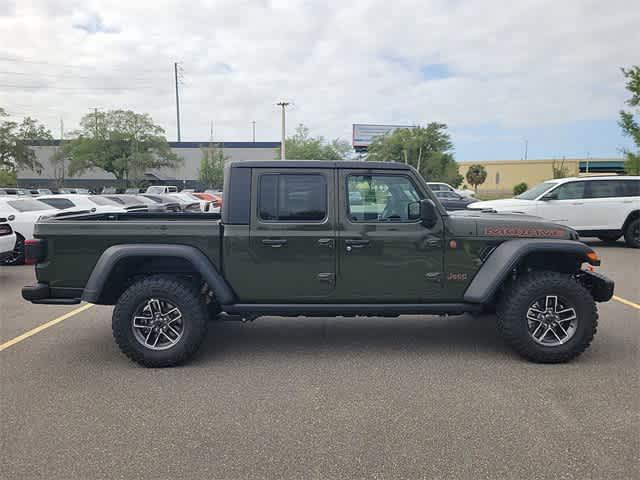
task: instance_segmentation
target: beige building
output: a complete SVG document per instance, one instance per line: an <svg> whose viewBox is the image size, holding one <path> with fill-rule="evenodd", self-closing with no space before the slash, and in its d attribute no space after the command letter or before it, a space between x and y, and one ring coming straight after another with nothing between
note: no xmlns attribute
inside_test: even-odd
<svg viewBox="0 0 640 480"><path fill-rule="evenodd" d="M522 182L531 187L543 181L553 178L553 165L565 167L569 176L576 176L592 174L618 174L624 171L624 160L620 158L601 158L575 159L521 160L505 160L473 161L459 162L459 171L464 177L463 183L469 186L466 180L466 174L470 166L474 164L479 164L484 166L487 172L487 177L484 183L478 187L478 192L487 195L512 195L514 186Z"/></svg>

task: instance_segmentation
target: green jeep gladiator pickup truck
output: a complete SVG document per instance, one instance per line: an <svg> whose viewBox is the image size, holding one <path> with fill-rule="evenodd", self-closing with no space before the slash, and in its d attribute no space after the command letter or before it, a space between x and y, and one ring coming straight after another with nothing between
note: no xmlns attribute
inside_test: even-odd
<svg viewBox="0 0 640 480"><path fill-rule="evenodd" d="M567 361L582 353L591 343L597 327L596 303L610 300L614 282L592 271L600 262L594 250L579 241L573 229L521 214L469 211L447 213L414 168L398 163L297 161L231 162L225 174L225 203L222 215L202 213L135 213L84 215L42 220L35 226L35 240L28 242L26 256L36 267L37 285L23 287L23 298L35 303L68 304L88 302L115 306L111 325L116 342L128 358L149 367L171 366L188 360L202 343L209 318L249 320L265 315L288 316L396 316L404 314L452 314L497 312L501 333L514 350L531 361L551 363Z"/></svg>

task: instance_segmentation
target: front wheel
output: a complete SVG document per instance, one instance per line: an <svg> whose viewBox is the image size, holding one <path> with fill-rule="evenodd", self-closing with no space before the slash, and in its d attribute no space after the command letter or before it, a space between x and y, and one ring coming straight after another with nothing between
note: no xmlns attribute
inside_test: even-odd
<svg viewBox="0 0 640 480"><path fill-rule="evenodd" d="M20 265L24 264L25 260L25 239L21 235L16 233L16 243L14 244L14 248L10 256L1 262L0 264L8 266L16 265Z"/></svg>
<svg viewBox="0 0 640 480"><path fill-rule="evenodd" d="M587 290L568 275L555 272L538 271L530 273L520 278L505 290L498 307L498 321L502 335L510 346L519 354L529 360L541 363L559 363L569 361L583 353L590 346L597 329L597 308L591 295Z"/></svg>
<svg viewBox="0 0 640 480"><path fill-rule="evenodd" d="M114 337L122 352L132 360L146 367L169 367L185 362L193 356L199 347L206 333L207 311L206 306L200 297L198 290L188 283L176 277L156 275L135 282L122 294L115 306L112 319L112 328Z"/></svg>

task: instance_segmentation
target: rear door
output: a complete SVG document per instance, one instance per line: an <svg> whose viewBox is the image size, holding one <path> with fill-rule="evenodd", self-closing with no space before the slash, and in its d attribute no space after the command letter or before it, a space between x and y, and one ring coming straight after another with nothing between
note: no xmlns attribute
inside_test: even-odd
<svg viewBox="0 0 640 480"><path fill-rule="evenodd" d="M588 214L588 220L585 225L585 230L612 230L621 229L625 221L627 216L633 209L634 200L633 191L633 180L594 180L587 181L586 197L584 203L584 207Z"/></svg>
<svg viewBox="0 0 640 480"><path fill-rule="evenodd" d="M374 303L415 302L429 302L441 297L441 279L443 267L443 234L441 221L432 229L425 228L419 220L410 218L409 206L428 196L422 186L407 171L347 169L338 169L339 210L338 243L339 277L334 297L337 301Z"/></svg>
<svg viewBox="0 0 640 480"><path fill-rule="evenodd" d="M285 171L272 169L252 169L252 204L250 235L251 268L247 276L243 290L252 301L271 303L317 303L332 293L336 280L335 215L333 188L334 169L289 169Z"/></svg>

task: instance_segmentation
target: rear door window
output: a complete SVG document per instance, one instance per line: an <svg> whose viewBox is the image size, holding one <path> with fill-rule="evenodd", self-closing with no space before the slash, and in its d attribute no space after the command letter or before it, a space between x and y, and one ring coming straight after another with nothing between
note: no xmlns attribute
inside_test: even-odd
<svg viewBox="0 0 640 480"><path fill-rule="evenodd" d="M623 181L613 180L594 180L588 181L589 185L588 192L588 198L606 198L627 196L625 193L626 187Z"/></svg>
<svg viewBox="0 0 640 480"><path fill-rule="evenodd" d="M554 196L556 200L564 200L581 199L585 198L585 188L586 182L572 182L561 185L553 191Z"/></svg>
<svg viewBox="0 0 640 480"><path fill-rule="evenodd" d="M258 195L258 215L260 219L268 221L321 221L327 217L327 184L324 176L315 174L265 174L260 176Z"/></svg>

